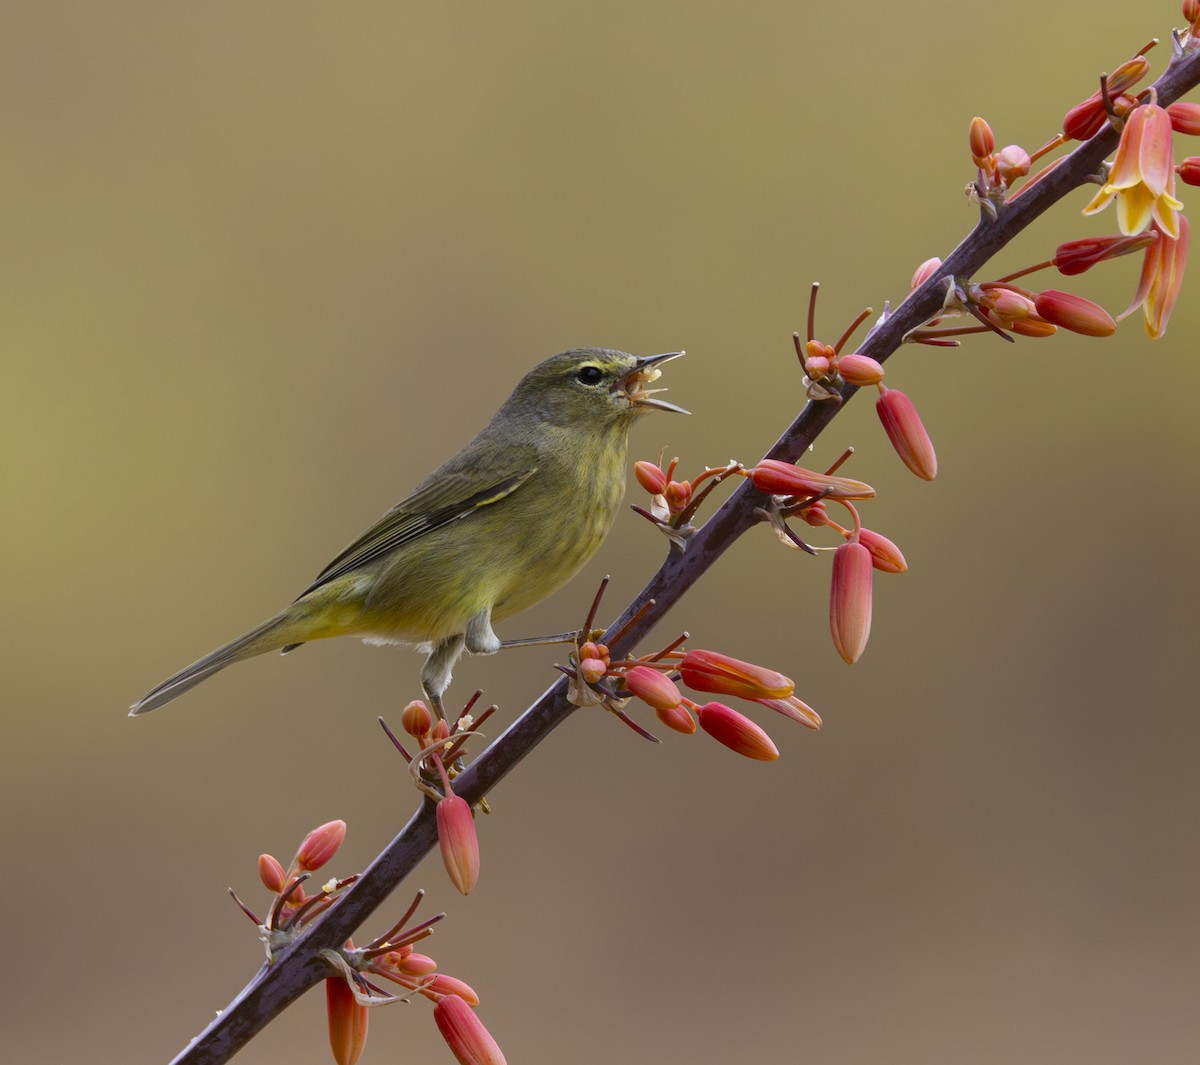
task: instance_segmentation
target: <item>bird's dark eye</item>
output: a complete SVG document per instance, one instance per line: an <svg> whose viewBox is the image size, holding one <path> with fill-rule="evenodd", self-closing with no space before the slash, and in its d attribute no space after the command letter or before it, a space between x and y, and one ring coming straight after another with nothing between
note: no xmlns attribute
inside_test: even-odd
<svg viewBox="0 0 1200 1065"><path fill-rule="evenodd" d="M599 367L592 365L586 365L579 370L577 374L577 379L582 383L589 386L599 384L604 378L604 373Z"/></svg>

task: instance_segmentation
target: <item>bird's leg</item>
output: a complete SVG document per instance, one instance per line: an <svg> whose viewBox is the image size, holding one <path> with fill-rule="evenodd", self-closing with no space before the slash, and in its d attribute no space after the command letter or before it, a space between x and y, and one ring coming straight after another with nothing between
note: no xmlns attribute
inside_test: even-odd
<svg viewBox="0 0 1200 1065"><path fill-rule="evenodd" d="M496 653L501 647L502 643L491 627L490 608L484 608L471 618L468 622L465 634L465 645L468 652L475 655L487 655Z"/></svg>
<svg viewBox="0 0 1200 1065"><path fill-rule="evenodd" d="M441 697L450 684L453 668L464 648L465 638L461 633L446 638L434 645L421 671L421 681L422 687L439 720L446 719Z"/></svg>

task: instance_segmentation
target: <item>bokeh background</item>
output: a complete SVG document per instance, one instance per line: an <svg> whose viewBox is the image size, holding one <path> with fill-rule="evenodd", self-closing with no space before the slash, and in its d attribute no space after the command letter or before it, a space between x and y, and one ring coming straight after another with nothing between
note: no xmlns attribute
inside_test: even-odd
<svg viewBox="0 0 1200 1065"><path fill-rule="evenodd" d="M633 434L638 457L680 454L685 469L762 455L803 402L789 334L803 325L807 285L823 282L818 331L831 341L862 306L902 297L917 262L949 251L969 228L967 122L985 114L1001 141L1037 146L1098 75L1180 20L1176 4L1015 0L993 12L911 0L880 6L782 3L67 4L4 3L0 55L4 220L0 257L5 657L0 775L4 1058L29 1062L166 1062L257 969L262 951L225 887L262 906L254 859L265 849L287 858L306 829L336 816L351 824L337 872L361 868L404 822L415 800L375 721L417 694L418 655L341 640L237 667L150 718L127 720L126 706L160 678L277 609L350 539L477 430L526 367L579 343L690 354L670 369L671 396L695 415L646 419ZM819 736L773 719L781 761L749 764L701 736L646 745L604 714L578 714L494 794L479 890L465 903L429 863L416 882L450 915L430 951L483 994L482 1015L515 1064L560 1062L1183 1063L1197 1060L1199 722L1196 715L1197 324L1193 284L1159 345L1132 319L1114 337L903 350L888 377L915 398L938 445L942 473L932 485L907 475L861 400L822 439L814 464L856 445L851 473L878 486L866 520L904 547L911 572L878 581L873 645L852 670L831 649L826 620L828 561L787 553L766 533L745 538L669 620L697 642L785 669L827 720ZM612 610L642 586L666 545L629 514L583 577L505 630L512 637L574 624L603 572L613 573ZM483 686L508 720L552 679L553 651L528 650L465 664L453 691ZM424 1002L375 1014L366 1061L450 1061ZM245 1063L327 1061L322 1000L305 998L240 1054ZM1059 239L1112 231L1113 218L1081 219L1082 191L1005 254L992 276L1047 257ZM1133 290L1138 264L1128 259L1069 285L1119 311Z"/></svg>

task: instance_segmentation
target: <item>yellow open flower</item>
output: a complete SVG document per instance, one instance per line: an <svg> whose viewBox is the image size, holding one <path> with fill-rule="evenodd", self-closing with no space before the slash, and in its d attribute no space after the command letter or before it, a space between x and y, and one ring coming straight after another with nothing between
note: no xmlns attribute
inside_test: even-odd
<svg viewBox="0 0 1200 1065"><path fill-rule="evenodd" d="M1169 113L1154 102L1134 108L1126 120L1109 179L1083 212L1087 216L1102 210L1116 197L1118 227L1123 234L1136 235L1147 229L1153 220L1164 233L1173 238L1179 237L1179 212L1184 205L1174 197L1175 175L1172 148L1172 128Z"/></svg>

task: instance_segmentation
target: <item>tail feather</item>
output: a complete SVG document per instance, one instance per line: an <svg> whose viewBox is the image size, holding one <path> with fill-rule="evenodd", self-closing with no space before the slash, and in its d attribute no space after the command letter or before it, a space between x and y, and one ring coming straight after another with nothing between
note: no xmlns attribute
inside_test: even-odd
<svg viewBox="0 0 1200 1065"><path fill-rule="evenodd" d="M130 708L130 716L140 715L160 708L215 673L235 662L258 655L283 646L287 641L293 618L285 613L275 617L179 671L153 688Z"/></svg>

